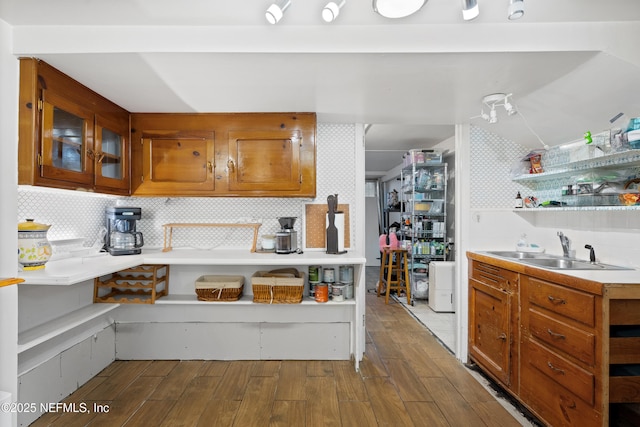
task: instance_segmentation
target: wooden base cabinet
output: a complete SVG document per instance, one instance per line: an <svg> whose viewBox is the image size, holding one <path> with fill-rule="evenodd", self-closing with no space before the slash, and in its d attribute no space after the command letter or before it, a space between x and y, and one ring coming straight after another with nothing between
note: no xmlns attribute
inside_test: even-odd
<svg viewBox="0 0 640 427"><path fill-rule="evenodd" d="M502 386L545 424L551 426L596 426L625 425L630 417L637 418L640 401L640 282L634 282L636 272L630 270L621 283L600 282L527 266L469 251L469 359Z"/></svg>
<svg viewBox="0 0 640 427"><path fill-rule="evenodd" d="M518 307L518 275L510 271L479 262L472 261L470 265L469 289L470 293L469 312L470 323L469 328L469 351L471 359L487 371L496 380L509 389L517 386L517 366L513 359L517 352L515 348L518 343L517 311Z"/></svg>

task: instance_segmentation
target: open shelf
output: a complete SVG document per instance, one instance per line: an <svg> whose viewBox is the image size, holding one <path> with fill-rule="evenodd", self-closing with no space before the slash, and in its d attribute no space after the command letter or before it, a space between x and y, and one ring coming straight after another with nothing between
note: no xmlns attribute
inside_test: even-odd
<svg viewBox="0 0 640 427"><path fill-rule="evenodd" d="M18 353L21 353L68 331L89 321L99 317L117 308L121 304L106 304L102 305L89 305L61 316L48 322L25 331L19 334L18 341Z"/></svg>

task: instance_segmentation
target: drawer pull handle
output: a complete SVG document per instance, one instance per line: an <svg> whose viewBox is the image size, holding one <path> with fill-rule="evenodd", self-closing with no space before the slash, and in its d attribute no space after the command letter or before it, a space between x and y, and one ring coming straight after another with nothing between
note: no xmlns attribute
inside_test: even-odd
<svg viewBox="0 0 640 427"><path fill-rule="evenodd" d="M558 305L562 304L566 304L566 300L565 300L561 298L557 298L550 295L549 294L548 299L549 301L554 304Z"/></svg>
<svg viewBox="0 0 640 427"><path fill-rule="evenodd" d="M566 372L562 369L555 367L551 362L547 362L548 367L552 370L556 372L561 373L563 376L565 373Z"/></svg>
<svg viewBox="0 0 640 427"><path fill-rule="evenodd" d="M551 337L561 339L566 339L566 336L562 334L553 332L552 330L548 329L547 330L548 333Z"/></svg>
<svg viewBox="0 0 640 427"><path fill-rule="evenodd" d="M506 341L507 338L505 333L501 333L497 338L498 339L503 340L501 341Z"/></svg>

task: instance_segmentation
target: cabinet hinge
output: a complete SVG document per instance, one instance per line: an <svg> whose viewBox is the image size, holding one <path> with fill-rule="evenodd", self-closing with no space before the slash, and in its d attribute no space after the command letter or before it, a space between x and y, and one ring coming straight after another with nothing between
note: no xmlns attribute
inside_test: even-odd
<svg viewBox="0 0 640 427"><path fill-rule="evenodd" d="M39 153L38 152L37 158L37 162L38 166L42 166L43 164L42 155Z"/></svg>
<svg viewBox="0 0 640 427"><path fill-rule="evenodd" d="M144 176L145 175L141 176L141 182L144 182Z"/></svg>
<svg viewBox="0 0 640 427"><path fill-rule="evenodd" d="M303 182L303 178L301 173L299 180L300 184L304 183Z"/></svg>
<svg viewBox="0 0 640 427"><path fill-rule="evenodd" d="M42 99L39 99L37 103L38 110L39 112L43 110L43 103Z"/></svg>

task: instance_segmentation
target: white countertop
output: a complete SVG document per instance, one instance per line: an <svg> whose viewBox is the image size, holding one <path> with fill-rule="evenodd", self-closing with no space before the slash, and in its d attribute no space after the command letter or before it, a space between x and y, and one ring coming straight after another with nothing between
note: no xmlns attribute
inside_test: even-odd
<svg viewBox="0 0 640 427"><path fill-rule="evenodd" d="M32 285L71 285L139 265L144 264L196 265L258 265L283 266L325 264L363 264L367 261L363 255L353 252L338 255L328 254L323 251L307 251L301 254L251 253L248 249L210 250L186 249L177 248L169 252L163 252L159 249L146 249L139 255L112 256L107 254L97 256L68 258L54 261L49 261L42 270L28 271L19 272L19 277L25 280L23 284Z"/></svg>
<svg viewBox="0 0 640 427"><path fill-rule="evenodd" d="M548 271L559 274L597 282L605 284L640 284L640 271L631 267L627 270L575 270L547 268L521 262L517 259L511 258L500 257L485 251L470 251L478 254L518 264L529 268L533 268Z"/></svg>

